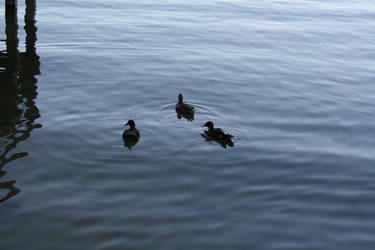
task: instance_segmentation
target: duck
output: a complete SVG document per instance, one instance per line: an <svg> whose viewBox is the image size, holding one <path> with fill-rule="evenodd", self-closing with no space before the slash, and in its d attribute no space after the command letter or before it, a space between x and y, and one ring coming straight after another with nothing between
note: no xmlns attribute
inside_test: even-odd
<svg viewBox="0 0 375 250"><path fill-rule="evenodd" d="M194 114L194 110L195 111L193 106L185 103L183 101L183 97L181 93L178 96L178 101L175 107L176 111L176 112L186 114Z"/></svg>
<svg viewBox="0 0 375 250"><path fill-rule="evenodd" d="M135 127L135 122L132 120L128 120L128 122L123 126L129 126L130 128L124 131L123 135L123 140L126 141L137 141L139 139L140 135L139 131Z"/></svg>
<svg viewBox="0 0 375 250"><path fill-rule="evenodd" d="M213 122L209 121L208 121L201 127L208 127L208 130L204 131L205 135L210 138L218 140L231 140L234 136L230 134L226 133L220 128L214 128L214 126Z"/></svg>

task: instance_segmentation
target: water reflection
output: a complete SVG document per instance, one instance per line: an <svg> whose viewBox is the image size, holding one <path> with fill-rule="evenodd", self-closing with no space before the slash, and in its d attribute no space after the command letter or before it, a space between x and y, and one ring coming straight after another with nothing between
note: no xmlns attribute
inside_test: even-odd
<svg viewBox="0 0 375 250"><path fill-rule="evenodd" d="M123 140L124 142L124 146L128 148L130 151L131 149L131 148L137 144L138 140L138 139L136 140Z"/></svg>
<svg viewBox="0 0 375 250"><path fill-rule="evenodd" d="M35 120L40 117L39 111L34 100L37 95L36 87L37 80L35 76L40 74L39 68L40 64L39 57L36 53L35 43L37 39L36 34L37 29L35 25L36 0L26 0L26 8L24 17L26 38L26 51L21 53L18 50L18 35L17 12L17 6L6 4L5 14L6 24L6 50L0 52L0 178L6 175L6 171L2 170L5 165L10 162L28 155L28 152L14 153L11 152L19 143L29 137L32 130L42 126L39 124L34 124ZM0 197L0 202L3 202L20 192L18 188L14 186L15 180L0 182L0 189L4 189L8 191L4 197Z"/></svg>
<svg viewBox="0 0 375 250"><path fill-rule="evenodd" d="M188 113L178 112L176 109L177 118L180 119L183 117L184 118L188 120L189 121L193 121L194 119L194 113Z"/></svg>
<svg viewBox="0 0 375 250"><path fill-rule="evenodd" d="M213 141L217 143L223 147L223 148L227 148L227 146L232 147L234 146L234 144L232 140L230 139L221 140L210 137L205 134L201 134L202 137L205 138L206 141L209 142Z"/></svg>

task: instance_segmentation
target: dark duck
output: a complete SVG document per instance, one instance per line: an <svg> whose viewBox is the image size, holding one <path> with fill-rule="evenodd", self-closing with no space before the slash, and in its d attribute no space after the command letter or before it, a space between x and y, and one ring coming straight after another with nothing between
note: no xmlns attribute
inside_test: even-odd
<svg viewBox="0 0 375 250"><path fill-rule="evenodd" d="M207 140L205 141L215 141L220 144L223 148L226 148L227 146L231 147L235 146L234 145L231 139L231 138L235 137L233 135L225 133L222 129L218 128L214 128L214 126L212 122L211 121L207 121L202 127L208 127L208 130L204 131L204 134L200 134Z"/></svg>
<svg viewBox="0 0 375 250"><path fill-rule="evenodd" d="M194 111L195 111L193 106L185 103L183 102L183 98L182 94L179 94L178 99L178 101L175 107L176 108L177 118L180 119L183 117L189 121L193 121L194 119Z"/></svg>
<svg viewBox="0 0 375 250"><path fill-rule="evenodd" d="M193 106L185 103L183 102L183 98L182 94L179 94L178 97L178 101L175 107L176 111L180 113L187 114L194 114L194 110L195 111Z"/></svg>
<svg viewBox="0 0 375 250"><path fill-rule="evenodd" d="M124 141L128 140L131 141L137 141L139 139L140 135L139 130L135 128L135 124L133 120L129 120L125 125L130 127L129 129L125 130L122 136L123 136Z"/></svg>

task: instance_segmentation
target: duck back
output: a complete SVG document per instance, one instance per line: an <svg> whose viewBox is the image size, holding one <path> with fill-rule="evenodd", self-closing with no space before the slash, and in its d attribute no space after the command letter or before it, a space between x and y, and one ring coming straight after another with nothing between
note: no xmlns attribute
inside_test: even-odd
<svg viewBox="0 0 375 250"><path fill-rule="evenodd" d="M184 103L182 103L178 102L175 107L177 112L188 113L194 113L194 107L191 105Z"/></svg>
<svg viewBox="0 0 375 250"><path fill-rule="evenodd" d="M222 129L218 128L214 128L214 129L206 131L205 132L206 135L213 138L221 140L227 140L232 138L233 136L229 134L224 133L224 131Z"/></svg>
<svg viewBox="0 0 375 250"><path fill-rule="evenodd" d="M135 128L130 128L126 130L125 130L123 134L123 139L126 140L138 140L140 136L139 131Z"/></svg>

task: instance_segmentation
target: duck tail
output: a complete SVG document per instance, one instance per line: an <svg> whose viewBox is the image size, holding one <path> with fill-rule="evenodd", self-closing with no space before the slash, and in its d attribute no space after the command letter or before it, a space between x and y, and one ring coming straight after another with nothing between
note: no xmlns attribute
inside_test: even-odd
<svg viewBox="0 0 375 250"><path fill-rule="evenodd" d="M230 139L229 140L234 137L233 135L229 134L225 134L224 138L226 139Z"/></svg>

